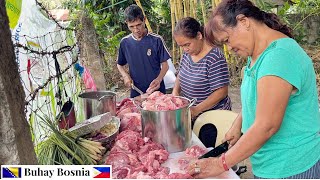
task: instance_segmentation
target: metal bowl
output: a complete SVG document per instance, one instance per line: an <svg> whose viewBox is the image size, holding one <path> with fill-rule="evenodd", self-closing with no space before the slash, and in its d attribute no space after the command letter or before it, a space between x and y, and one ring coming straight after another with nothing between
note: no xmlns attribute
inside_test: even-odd
<svg viewBox="0 0 320 180"><path fill-rule="evenodd" d="M105 126L109 123L114 123L116 126L115 130L111 134L111 135L105 138L97 139L99 140L95 140L93 141L101 142L102 144L107 150L111 148L117 135L119 134L120 123L120 119L118 117L112 116L111 120L104 125Z"/></svg>
<svg viewBox="0 0 320 180"><path fill-rule="evenodd" d="M100 129L104 126L110 121L112 120L112 117L110 112L96 116L92 117L89 119L77 124L71 128L70 127L69 131L74 133L79 136L82 136L90 133Z"/></svg>

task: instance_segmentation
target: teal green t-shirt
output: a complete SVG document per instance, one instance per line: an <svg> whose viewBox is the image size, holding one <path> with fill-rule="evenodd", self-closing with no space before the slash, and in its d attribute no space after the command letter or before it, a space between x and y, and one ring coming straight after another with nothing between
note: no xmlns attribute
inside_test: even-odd
<svg viewBox="0 0 320 180"><path fill-rule="evenodd" d="M316 84L316 78L315 73L311 59L299 45L296 41L290 38L283 38L272 42L264 52L260 56L252 67L250 67L251 58L249 56L247 66L245 70L243 81L241 87L242 113L243 118L242 129L244 133L251 127L255 120L257 100L257 84L260 78L267 76L276 76L285 80L298 89L297 92L290 97L281 126L278 132L275 134L255 153L250 158L252 165L254 175L264 178L282 178L287 177L301 173L312 167L320 158L320 117L318 101L318 94Z"/></svg>

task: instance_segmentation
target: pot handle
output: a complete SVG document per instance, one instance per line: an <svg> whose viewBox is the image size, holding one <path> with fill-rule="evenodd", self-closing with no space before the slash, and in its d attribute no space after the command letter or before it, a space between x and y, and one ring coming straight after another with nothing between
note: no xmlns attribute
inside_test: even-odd
<svg viewBox="0 0 320 180"><path fill-rule="evenodd" d="M98 103L97 103L96 107L99 111L103 111L104 106L103 108L103 106L102 99L108 95L104 95L102 96L98 99Z"/></svg>
<svg viewBox="0 0 320 180"><path fill-rule="evenodd" d="M109 95L104 95L102 96L97 100L100 101L105 97Z"/></svg>
<svg viewBox="0 0 320 180"><path fill-rule="evenodd" d="M193 98L190 102L189 106L188 104L188 109L196 103L197 99L195 98Z"/></svg>

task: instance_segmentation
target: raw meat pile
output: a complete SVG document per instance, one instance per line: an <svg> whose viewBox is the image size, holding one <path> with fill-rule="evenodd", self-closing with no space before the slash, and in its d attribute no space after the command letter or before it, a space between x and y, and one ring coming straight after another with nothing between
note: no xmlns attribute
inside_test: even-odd
<svg viewBox="0 0 320 180"><path fill-rule="evenodd" d="M136 107L131 99L127 98L123 99L120 103L117 103L117 109L116 116L120 118L121 119L123 118L124 114L136 112L140 113L140 112L137 107Z"/></svg>
<svg viewBox="0 0 320 180"><path fill-rule="evenodd" d="M149 138L142 139L141 130L141 115L133 103L130 99L125 99L118 104L117 112L117 116L121 119L120 132L115 141L114 145L111 149L107 158L105 164L112 165L113 168L112 173L113 178L120 179L128 178L129 179L184 179L193 178L189 174L181 173L170 173L170 168L161 166L168 158L169 154L163 147L162 145L151 141ZM151 99L156 100L155 96Z"/></svg>
<svg viewBox="0 0 320 180"><path fill-rule="evenodd" d="M188 164L195 160L199 157L207 152L207 149L203 148L199 146L196 145L186 149L185 152L185 156L179 159L178 161L180 169L181 170L185 170L187 168Z"/></svg>
<svg viewBox="0 0 320 180"><path fill-rule="evenodd" d="M142 106L144 110L155 111L159 111L174 110L179 109L186 106L189 102L187 100L174 96L170 94L164 94L158 91L157 91L153 93L152 93L146 100L142 102Z"/></svg>

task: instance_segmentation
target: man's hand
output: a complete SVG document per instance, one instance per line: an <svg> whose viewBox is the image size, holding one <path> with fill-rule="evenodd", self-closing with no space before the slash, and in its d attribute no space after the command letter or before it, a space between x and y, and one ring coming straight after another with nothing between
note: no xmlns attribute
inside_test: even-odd
<svg viewBox="0 0 320 180"><path fill-rule="evenodd" d="M132 80L130 76L124 76L124 83L126 87L130 87L131 89Z"/></svg>
<svg viewBox="0 0 320 180"><path fill-rule="evenodd" d="M160 83L161 81L157 79L154 79L150 84L148 90L147 88L146 93L150 94L154 92L154 91L159 89L160 87Z"/></svg>

